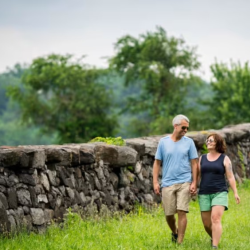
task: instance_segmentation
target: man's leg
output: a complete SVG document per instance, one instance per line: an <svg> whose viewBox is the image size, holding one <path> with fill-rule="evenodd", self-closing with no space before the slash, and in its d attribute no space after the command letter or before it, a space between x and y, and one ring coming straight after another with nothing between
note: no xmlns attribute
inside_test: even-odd
<svg viewBox="0 0 250 250"><path fill-rule="evenodd" d="M162 202L166 218L167 223L172 232L171 236L173 242L176 242L177 238L177 231L175 215L176 211L176 185L171 185L173 186L166 187L162 189Z"/></svg>
<svg viewBox="0 0 250 250"><path fill-rule="evenodd" d="M212 232L213 246L218 246L221 236L222 232L222 228L221 219L224 212L225 208L224 206L216 205L212 207L211 217L212 227Z"/></svg>
<svg viewBox="0 0 250 250"><path fill-rule="evenodd" d="M201 214L202 221L205 229L208 234L211 238L212 240L212 228L211 215L211 211L202 211Z"/></svg>
<svg viewBox="0 0 250 250"><path fill-rule="evenodd" d="M177 205L178 223L178 238L177 242L180 244L183 241L187 225L187 218L186 214L189 210L189 203L191 199L190 190L190 183L184 183L180 185L180 187L177 192Z"/></svg>
<svg viewBox="0 0 250 250"><path fill-rule="evenodd" d="M183 242L184 237L187 225L187 219L186 212L181 210L177 210L178 216L178 238L177 243L179 243L179 244Z"/></svg>
<svg viewBox="0 0 250 250"><path fill-rule="evenodd" d="M166 216L166 219L167 223L173 234L177 234L176 220L174 215L169 215L171 216Z"/></svg>

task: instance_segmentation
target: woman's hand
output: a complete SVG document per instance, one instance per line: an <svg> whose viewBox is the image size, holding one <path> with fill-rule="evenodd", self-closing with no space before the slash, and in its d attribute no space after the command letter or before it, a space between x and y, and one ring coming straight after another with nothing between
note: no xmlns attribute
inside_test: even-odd
<svg viewBox="0 0 250 250"><path fill-rule="evenodd" d="M240 203L240 198L237 193L235 194L234 195L237 205L238 204Z"/></svg>

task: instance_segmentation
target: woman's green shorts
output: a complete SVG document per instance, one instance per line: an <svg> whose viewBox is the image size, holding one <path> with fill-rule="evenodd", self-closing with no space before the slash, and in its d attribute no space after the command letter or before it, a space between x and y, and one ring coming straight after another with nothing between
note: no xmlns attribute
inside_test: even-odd
<svg viewBox="0 0 250 250"><path fill-rule="evenodd" d="M228 211L228 192L224 191L226 192L221 192L213 194L210 194L198 195L198 198L201 212L202 211L211 211L213 206L217 205L224 206L226 211L227 209Z"/></svg>

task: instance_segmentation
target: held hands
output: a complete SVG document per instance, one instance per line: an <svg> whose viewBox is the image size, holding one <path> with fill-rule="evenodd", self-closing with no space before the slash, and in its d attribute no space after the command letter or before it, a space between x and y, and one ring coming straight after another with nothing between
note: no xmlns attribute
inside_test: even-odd
<svg viewBox="0 0 250 250"><path fill-rule="evenodd" d="M154 188L154 190L155 194L160 195L160 186L158 182L153 184Z"/></svg>
<svg viewBox="0 0 250 250"><path fill-rule="evenodd" d="M197 191L197 188L196 183L192 182L190 186L190 194L192 195L196 195Z"/></svg>

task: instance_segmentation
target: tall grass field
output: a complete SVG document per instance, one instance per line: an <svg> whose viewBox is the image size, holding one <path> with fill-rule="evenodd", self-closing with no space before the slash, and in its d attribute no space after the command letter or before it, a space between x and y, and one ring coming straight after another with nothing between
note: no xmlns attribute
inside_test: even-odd
<svg viewBox="0 0 250 250"><path fill-rule="evenodd" d="M162 208L160 206L148 211L142 207L138 206L134 212L126 215L121 214L110 217L106 217L94 216L84 220L77 214L69 211L64 224L59 226L55 224L50 226L46 232L42 234L28 233L23 232L16 235L8 236L1 236L0 241L0 249L11 250L56 250L81 250L85 249L96 250L134 250L179 249L183 250L188 249L211 249L209 236L205 233L200 216L199 206L197 201L190 202L190 213L188 213L188 224L184 241L182 245L177 245L171 242L170 231L166 224ZM219 245L219 249L229 250L238 249L250 250L250 186L248 181L245 185L238 188L241 202L238 206L235 202L232 191L229 192L229 210L225 212L222 220L223 226L223 234Z"/></svg>

